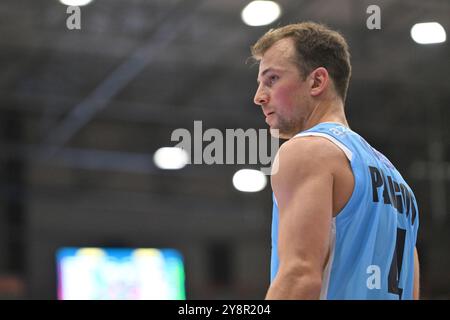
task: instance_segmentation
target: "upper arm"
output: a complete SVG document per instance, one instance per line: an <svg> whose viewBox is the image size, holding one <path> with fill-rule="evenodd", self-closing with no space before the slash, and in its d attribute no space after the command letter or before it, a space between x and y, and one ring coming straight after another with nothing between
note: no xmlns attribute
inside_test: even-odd
<svg viewBox="0 0 450 320"><path fill-rule="evenodd" d="M333 152L336 152L336 147L322 138L314 137L296 138L284 144L280 149L277 160L279 165L277 173L272 176L272 187L279 207L279 231L278 241L279 273L298 274L296 275L307 274L321 277L329 249L329 240L332 217L333 195Z"/></svg>
<svg viewBox="0 0 450 320"><path fill-rule="evenodd" d="M418 255L417 248L415 248L414 253L414 282L413 299L415 300L419 300L420 296L420 271Z"/></svg>

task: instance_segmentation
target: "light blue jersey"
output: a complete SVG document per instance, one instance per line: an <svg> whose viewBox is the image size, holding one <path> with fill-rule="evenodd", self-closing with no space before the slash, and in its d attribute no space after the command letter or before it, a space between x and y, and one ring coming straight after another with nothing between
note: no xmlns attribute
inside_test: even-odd
<svg viewBox="0 0 450 320"><path fill-rule="evenodd" d="M305 136L321 136L330 140L343 150L350 162L355 181L354 190L347 204L332 221L330 248L330 255L323 276L321 299L413 299L414 265L414 253L419 223L419 218L416 200L411 189L399 173L386 157L372 147L360 136L348 128L336 123L321 123L310 129L300 133L294 137ZM275 197L273 197L272 246L271 271L271 281L275 278L279 264L277 251L278 233L278 209Z"/></svg>

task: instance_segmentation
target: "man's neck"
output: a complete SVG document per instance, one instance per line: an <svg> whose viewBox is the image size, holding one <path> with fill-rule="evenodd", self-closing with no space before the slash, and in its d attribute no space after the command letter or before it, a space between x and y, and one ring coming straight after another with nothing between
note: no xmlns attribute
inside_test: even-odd
<svg viewBox="0 0 450 320"><path fill-rule="evenodd" d="M339 99L334 99L330 100L323 100L317 103L313 109L309 117L305 121L303 130L307 130L315 126L320 123L329 122L339 123L347 127L349 127L348 123L345 116L343 102Z"/></svg>

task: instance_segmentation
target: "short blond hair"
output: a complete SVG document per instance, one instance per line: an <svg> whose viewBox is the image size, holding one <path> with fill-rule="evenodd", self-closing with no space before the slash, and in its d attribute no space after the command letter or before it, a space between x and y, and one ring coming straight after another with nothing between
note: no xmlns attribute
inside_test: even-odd
<svg viewBox="0 0 450 320"><path fill-rule="evenodd" d="M278 41L285 38L291 38L294 42L296 53L295 61L304 80L308 74L318 67L322 67L326 68L334 83L338 95L345 101L351 72L350 55L347 43L344 38L339 32L329 29L327 26L313 22L301 22L303 23L292 24L270 30L261 37L251 48L251 52L254 59L259 61L267 50Z"/></svg>

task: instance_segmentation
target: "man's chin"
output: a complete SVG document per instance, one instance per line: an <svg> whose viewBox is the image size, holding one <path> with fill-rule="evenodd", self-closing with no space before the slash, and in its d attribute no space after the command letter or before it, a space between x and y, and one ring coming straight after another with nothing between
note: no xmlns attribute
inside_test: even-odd
<svg viewBox="0 0 450 320"><path fill-rule="evenodd" d="M280 130L276 128L270 128L270 133L273 138L280 139L286 139L286 140L290 139L293 135L290 135L283 132L280 132Z"/></svg>
<svg viewBox="0 0 450 320"><path fill-rule="evenodd" d="M284 134L282 132L281 133L279 129L275 128L270 128L270 133L272 137L279 139L286 139Z"/></svg>
<svg viewBox="0 0 450 320"><path fill-rule="evenodd" d="M276 138L280 138L280 133L278 129L270 128L269 131L270 129L270 133L272 137Z"/></svg>

